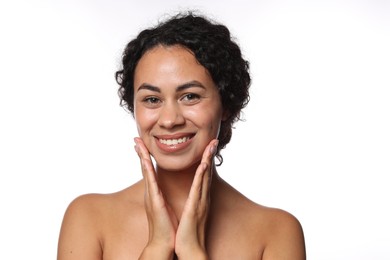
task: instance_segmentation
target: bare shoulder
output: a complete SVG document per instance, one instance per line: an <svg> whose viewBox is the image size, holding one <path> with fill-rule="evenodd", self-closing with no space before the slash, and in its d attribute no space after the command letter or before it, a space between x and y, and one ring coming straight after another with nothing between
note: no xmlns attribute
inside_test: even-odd
<svg viewBox="0 0 390 260"><path fill-rule="evenodd" d="M102 255L102 241L105 231L116 216L120 216L125 204L127 205L126 209L131 210L136 207L138 199L135 191L136 187L130 187L122 191L110 194L88 194L82 195L76 198L70 203L65 212L63 219L59 238L58 251L58 260L75 259L101 259ZM134 193L134 197L128 195Z"/></svg>
<svg viewBox="0 0 390 260"><path fill-rule="evenodd" d="M101 200L104 196L96 194L90 194L84 195L78 197L71 202L67 208L63 219L59 239L57 260L80 259L101 259L102 252L101 251L99 235L100 231L97 224L100 211L98 204L100 204Z"/></svg>
<svg viewBox="0 0 390 260"><path fill-rule="evenodd" d="M104 218L107 214L111 214L114 209L119 210L125 203L127 208L131 209L131 205L137 205L138 203L142 203L141 197L137 195L137 185L134 185L118 192L106 194L86 194L79 196L72 201L67 208L66 213L65 211L64 221L82 221L84 220L89 222L89 225L93 225L97 222L102 223L102 221L98 218Z"/></svg>
<svg viewBox="0 0 390 260"><path fill-rule="evenodd" d="M98 222L100 217L102 217L106 211L111 201L113 201L113 194L84 194L74 199L68 206L65 212L63 221L63 225L76 224L84 222L83 225L84 228L93 227L93 230L96 230L94 226L95 222Z"/></svg>
<svg viewBox="0 0 390 260"><path fill-rule="evenodd" d="M246 255L245 259L280 260L278 259L301 260L306 259L305 250L304 233L300 222L294 215L285 210L273 207L268 207L255 202L245 196L224 181L221 181L217 191L219 192L215 197L217 201L214 208L216 217L213 226L216 230L213 240L219 237L227 238L224 242L235 250L229 253L234 255L234 251L240 251L240 255ZM214 243L213 246L218 246Z"/></svg>
<svg viewBox="0 0 390 260"><path fill-rule="evenodd" d="M141 203L143 202L139 192L138 191L140 185L137 183L123 190L114 193L102 194L93 193L89 194L85 194L78 197L73 200L69 205L66 213L73 214L91 214L95 217L105 213L109 213L115 207L120 207L124 203L126 203L127 208L133 204Z"/></svg>
<svg viewBox="0 0 390 260"><path fill-rule="evenodd" d="M263 253L263 260L272 259L292 259L302 260L306 259L305 248L304 234L302 226L299 220L291 213L281 209L266 207L258 205L258 211L263 224L267 239Z"/></svg>

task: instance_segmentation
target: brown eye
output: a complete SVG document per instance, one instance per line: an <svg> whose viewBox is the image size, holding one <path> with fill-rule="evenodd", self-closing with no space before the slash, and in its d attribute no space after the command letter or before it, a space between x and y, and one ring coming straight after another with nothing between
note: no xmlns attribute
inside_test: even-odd
<svg viewBox="0 0 390 260"><path fill-rule="evenodd" d="M152 96L150 97L145 97L142 101L142 102L146 107L151 108L155 108L159 107L162 102L158 97Z"/></svg>
<svg viewBox="0 0 390 260"><path fill-rule="evenodd" d="M154 104L160 102L160 100L156 97L148 97L144 99L143 102L148 103Z"/></svg>
<svg viewBox="0 0 390 260"><path fill-rule="evenodd" d="M197 94L191 93L187 93L189 94L184 95L182 99L183 101L190 102L194 102L200 99L200 96Z"/></svg>

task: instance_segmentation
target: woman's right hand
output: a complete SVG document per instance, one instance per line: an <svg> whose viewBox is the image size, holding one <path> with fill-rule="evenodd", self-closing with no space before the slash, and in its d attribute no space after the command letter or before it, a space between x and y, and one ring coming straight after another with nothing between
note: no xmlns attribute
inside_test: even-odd
<svg viewBox="0 0 390 260"><path fill-rule="evenodd" d="M140 259L173 259L175 247L175 235L178 224L178 221L171 208L166 202L162 193L158 186L156 178L156 174L149 152L141 139L137 137L134 139L136 144L135 149L140 159L145 187L144 202L147 215L149 230L149 238L148 243L141 255Z"/></svg>

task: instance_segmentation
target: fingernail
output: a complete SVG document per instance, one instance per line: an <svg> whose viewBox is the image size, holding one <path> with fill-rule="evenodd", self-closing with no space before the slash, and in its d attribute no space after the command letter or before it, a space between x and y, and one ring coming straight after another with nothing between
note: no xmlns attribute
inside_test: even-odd
<svg viewBox="0 0 390 260"><path fill-rule="evenodd" d="M211 153L214 154L215 154L216 150L217 152L217 147L219 142L218 139L212 146L210 150Z"/></svg>

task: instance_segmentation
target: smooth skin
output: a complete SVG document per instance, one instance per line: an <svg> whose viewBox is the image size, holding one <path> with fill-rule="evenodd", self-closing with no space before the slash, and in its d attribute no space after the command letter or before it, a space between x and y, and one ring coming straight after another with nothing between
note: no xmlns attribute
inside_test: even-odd
<svg viewBox="0 0 390 260"><path fill-rule="evenodd" d="M124 190L111 194L89 194L78 197L70 204L65 214L60 234L58 249L58 260L87 260L110 259L114 260L147 259L224 259L305 260L305 247L303 231L299 222L293 215L283 210L261 206L245 197L222 179L219 175L213 161L220 125L226 115L221 103L218 91L206 69L198 63L193 54L185 48L178 46L165 47L157 46L143 55L136 68L134 84L134 113L139 135L135 140L135 150L139 157L143 179Z"/></svg>
<svg viewBox="0 0 390 260"><path fill-rule="evenodd" d="M145 182L145 206L147 214L149 227L149 241L142 255L141 259L171 259L174 251L180 259L190 259L195 256L198 256L194 259L207 259L207 254L205 244L206 221L208 216L209 194L212 172L212 160L218 141L214 140L208 145L203 155L202 161L198 167L184 207L180 222L171 208L166 202L162 193L158 186L155 173L150 156L141 139L136 138L136 149L141 161L143 175ZM154 252L158 254L152 256Z"/></svg>

